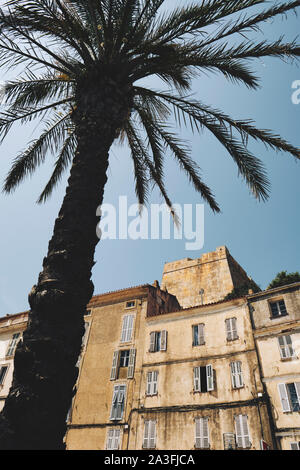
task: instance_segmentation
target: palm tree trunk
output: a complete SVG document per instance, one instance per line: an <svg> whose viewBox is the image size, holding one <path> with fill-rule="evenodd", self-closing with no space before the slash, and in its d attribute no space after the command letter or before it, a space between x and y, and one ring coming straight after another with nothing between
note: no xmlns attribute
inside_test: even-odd
<svg viewBox="0 0 300 470"><path fill-rule="evenodd" d="M80 351L84 325L83 315L94 289L91 279L95 248L98 242L96 227L100 219L96 215L97 207L102 203L107 176L109 149L130 109L128 94L111 85L100 88L98 84L94 89L89 85L89 94L84 87L77 94L78 106L74 113L78 146L72 167L67 190L59 215L55 223L54 231L38 282L29 295L30 310L28 326L15 353L13 384L0 417L0 449L64 449L63 439L66 431L66 417L71 403L78 372L76 365Z"/></svg>

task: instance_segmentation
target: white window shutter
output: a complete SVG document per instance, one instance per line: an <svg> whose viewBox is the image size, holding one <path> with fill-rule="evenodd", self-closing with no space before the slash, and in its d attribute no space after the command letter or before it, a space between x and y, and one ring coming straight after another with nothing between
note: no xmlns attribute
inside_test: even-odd
<svg viewBox="0 0 300 470"><path fill-rule="evenodd" d="M122 330L121 335L121 343L126 342L126 336L127 332L128 320L129 316L127 315L126 314L123 318Z"/></svg>
<svg viewBox="0 0 300 470"><path fill-rule="evenodd" d="M107 450L113 450L113 445L114 431L113 429L109 429L108 431L107 446Z"/></svg>
<svg viewBox="0 0 300 470"><path fill-rule="evenodd" d="M231 322L231 321L232 320L228 319L225 321L226 327L227 340L232 340Z"/></svg>
<svg viewBox="0 0 300 470"><path fill-rule="evenodd" d="M207 386L207 390L209 391L213 391L214 389L214 382L213 369L212 365L207 365L206 368Z"/></svg>
<svg viewBox="0 0 300 470"><path fill-rule="evenodd" d="M152 450L153 449L156 447L156 421L150 421L150 428L149 445Z"/></svg>
<svg viewBox="0 0 300 470"><path fill-rule="evenodd" d="M249 448L251 445L249 432L248 425L248 420L247 415L237 415L235 417L236 439L238 448Z"/></svg>
<svg viewBox="0 0 300 470"><path fill-rule="evenodd" d="M134 317L133 315L129 315L128 317L127 332L126 338L126 342L130 342L132 339L133 325Z"/></svg>
<svg viewBox="0 0 300 470"><path fill-rule="evenodd" d="M294 356L294 352L292 343L292 339L290 335L287 335L286 337L286 341L288 353L289 357L293 357Z"/></svg>
<svg viewBox="0 0 300 470"><path fill-rule="evenodd" d="M231 374L232 386L233 388L237 388L236 375L236 364L235 362L231 362L230 366L231 368Z"/></svg>
<svg viewBox="0 0 300 470"><path fill-rule="evenodd" d="M236 437L237 447L239 448L243 448L243 438L241 422L241 416L243 415L237 415L239 416L235 416L235 423Z"/></svg>
<svg viewBox="0 0 300 470"><path fill-rule="evenodd" d="M161 339L160 350L162 351L166 351L167 349L167 332L166 330L162 330L161 333Z"/></svg>
<svg viewBox="0 0 300 470"><path fill-rule="evenodd" d="M286 349L286 345L284 339L284 338L285 337L281 336L279 337L278 338L279 345L281 357L282 358L284 359L287 358Z"/></svg>
<svg viewBox="0 0 300 470"><path fill-rule="evenodd" d="M150 426L150 421L145 421L144 426L144 435L143 444L143 448L147 449L149 446L148 441L149 443Z"/></svg>
<svg viewBox="0 0 300 470"><path fill-rule="evenodd" d="M116 380L117 376L117 373L119 361L119 351L115 351L113 354L113 360L111 372L110 380Z"/></svg>
<svg viewBox="0 0 300 470"><path fill-rule="evenodd" d="M158 388L158 371L154 371L152 374L152 394L155 395L157 394Z"/></svg>
<svg viewBox="0 0 300 470"><path fill-rule="evenodd" d="M195 443L195 447L201 449L208 449L210 445L209 441L209 437L208 418L206 417L202 418L198 418L195 420L196 430Z"/></svg>
<svg viewBox="0 0 300 470"><path fill-rule="evenodd" d="M199 345L204 345L205 343L204 328L204 324L199 324L198 327L198 331Z"/></svg>
<svg viewBox="0 0 300 470"><path fill-rule="evenodd" d="M150 449L152 449L156 447L156 422L147 420L146 422L145 420L144 435L143 444L143 448Z"/></svg>
<svg viewBox="0 0 300 470"><path fill-rule="evenodd" d="M194 391L201 391L201 384L200 371L200 367L195 367L194 370Z"/></svg>
<svg viewBox="0 0 300 470"><path fill-rule="evenodd" d="M231 374L232 384L233 388L238 388L243 387L244 383L243 384L243 379L241 366L241 362L239 361L235 361L230 364L231 368Z"/></svg>
<svg viewBox="0 0 300 470"><path fill-rule="evenodd" d="M290 404L287 391L286 386L285 384L279 384L278 387L280 397L282 405L282 408L283 412L287 412L291 411Z"/></svg>
<svg viewBox="0 0 300 470"><path fill-rule="evenodd" d="M150 335L150 343L149 352L155 352L155 346L156 332L151 332Z"/></svg>
<svg viewBox="0 0 300 470"><path fill-rule="evenodd" d="M110 418L111 420L115 419L117 406L117 402L119 387L117 386L115 386L114 389L112 401L112 404Z"/></svg>
<svg viewBox="0 0 300 470"><path fill-rule="evenodd" d="M127 373L127 377L128 379L132 379L134 376L135 363L136 353L136 349L130 349L129 361Z"/></svg>
<svg viewBox="0 0 300 470"><path fill-rule="evenodd" d="M237 319L235 318L230 318L225 321L226 325L227 340L230 341L238 338L237 331Z"/></svg>
<svg viewBox="0 0 300 470"><path fill-rule="evenodd" d="M231 320L232 330L232 339L236 339L238 338L237 329L237 320L236 318L232 318Z"/></svg>
<svg viewBox="0 0 300 470"><path fill-rule="evenodd" d="M247 415L242 415L241 420L242 427L243 431L244 447L247 448L249 448L251 444L250 442L250 438L248 424L248 419Z"/></svg>
<svg viewBox="0 0 300 470"><path fill-rule="evenodd" d="M294 383L298 399L298 402L300 406L300 382L296 382Z"/></svg>
<svg viewBox="0 0 300 470"><path fill-rule="evenodd" d="M195 420L195 426L196 428L195 433L196 431L195 438L195 447L198 449L202 448L201 447L201 426L200 419L198 418L196 419Z"/></svg>
<svg viewBox="0 0 300 470"><path fill-rule="evenodd" d="M147 381L146 394L148 395L152 395L152 376L153 372L148 372L147 375Z"/></svg>

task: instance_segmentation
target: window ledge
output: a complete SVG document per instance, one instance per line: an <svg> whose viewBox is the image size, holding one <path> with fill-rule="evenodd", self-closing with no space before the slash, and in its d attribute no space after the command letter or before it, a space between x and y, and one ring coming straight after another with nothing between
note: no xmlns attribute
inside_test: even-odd
<svg viewBox="0 0 300 470"><path fill-rule="evenodd" d="M299 359L298 356L290 356L292 357L282 358L281 359L282 362L287 362Z"/></svg>
<svg viewBox="0 0 300 470"><path fill-rule="evenodd" d="M285 317L290 315L287 313L288 314L284 314L276 316L270 316L269 318L272 320L281 319L279 318Z"/></svg>

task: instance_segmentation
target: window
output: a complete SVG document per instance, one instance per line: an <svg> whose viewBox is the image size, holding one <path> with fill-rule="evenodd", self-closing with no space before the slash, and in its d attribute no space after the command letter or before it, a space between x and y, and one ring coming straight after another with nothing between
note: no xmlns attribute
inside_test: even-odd
<svg viewBox="0 0 300 470"><path fill-rule="evenodd" d="M197 392L204 392L213 391L214 389L214 376L213 369L211 365L206 366L195 367L194 370L194 391Z"/></svg>
<svg viewBox="0 0 300 470"><path fill-rule="evenodd" d="M109 450L119 450L120 448L120 444L121 430L119 429L109 429L108 431L107 438L107 442L106 449Z"/></svg>
<svg viewBox="0 0 300 470"><path fill-rule="evenodd" d="M227 342L228 341L230 341L238 339L237 328L237 319L235 318L230 318L225 321L226 327Z"/></svg>
<svg viewBox="0 0 300 470"><path fill-rule="evenodd" d="M276 318L280 316L283 316L288 315L286 308L285 303L283 299L277 301L269 303L271 311L271 314L272 318Z"/></svg>
<svg viewBox="0 0 300 470"><path fill-rule="evenodd" d="M236 449L236 441L235 434L233 433L224 433L223 436L224 450L232 450Z"/></svg>
<svg viewBox="0 0 300 470"><path fill-rule="evenodd" d="M130 350L124 350L124 351L120 351L120 358L119 367L128 367L129 363Z"/></svg>
<svg viewBox="0 0 300 470"><path fill-rule="evenodd" d="M248 419L247 415L238 415L234 417L236 418L235 419L236 439L237 447L246 449L251 447L250 437L249 432L248 423Z"/></svg>
<svg viewBox="0 0 300 470"><path fill-rule="evenodd" d="M292 442L291 445L291 450L300 450L300 442Z"/></svg>
<svg viewBox="0 0 300 470"><path fill-rule="evenodd" d="M126 303L126 307L124 308L132 308L136 306L136 302L134 300L132 301L127 301Z"/></svg>
<svg viewBox="0 0 300 470"><path fill-rule="evenodd" d="M284 359L290 358L294 356L294 352L292 344L292 340L290 335L286 335L284 336L279 336L278 339L279 346L280 350L281 358Z"/></svg>
<svg viewBox="0 0 300 470"><path fill-rule="evenodd" d="M147 373L147 382L146 393L148 396L152 396L157 394L158 390L158 371L152 371Z"/></svg>
<svg viewBox="0 0 300 470"><path fill-rule="evenodd" d="M195 421L195 433L196 431L195 438L195 448L200 449L207 449L210 447L209 436L208 418L207 417L203 417L201 418L196 418Z"/></svg>
<svg viewBox="0 0 300 470"><path fill-rule="evenodd" d="M127 350L115 351L113 355L113 359L111 373L110 380L116 380L118 377L120 368L127 368L127 378L130 379L134 377L135 364L136 354L136 349Z"/></svg>
<svg viewBox="0 0 300 470"><path fill-rule="evenodd" d="M234 389L241 388L244 386L242 371L241 366L241 362L239 361L233 361L235 362L231 362L230 366L231 370L231 375L232 385Z"/></svg>
<svg viewBox="0 0 300 470"><path fill-rule="evenodd" d="M134 319L134 315L127 315L123 317L122 331L121 334L121 343L130 342L132 338L133 324Z"/></svg>
<svg viewBox="0 0 300 470"><path fill-rule="evenodd" d="M19 338L20 338L20 333L15 333L12 338L9 344L6 356L12 356L16 353L15 352Z"/></svg>
<svg viewBox="0 0 300 470"><path fill-rule="evenodd" d="M282 407L283 412L293 412L300 411L300 382L296 383L280 384L278 386Z"/></svg>
<svg viewBox="0 0 300 470"><path fill-rule="evenodd" d="M166 329L161 331L157 332L151 332L150 335L150 345L149 352L167 351L167 333Z"/></svg>
<svg viewBox="0 0 300 470"><path fill-rule="evenodd" d="M8 368L8 366L0 366L0 385L1 387L4 383L5 378Z"/></svg>
<svg viewBox="0 0 300 470"><path fill-rule="evenodd" d="M111 411L110 420L122 420L124 411L125 403L126 385L115 385L114 390Z"/></svg>
<svg viewBox="0 0 300 470"><path fill-rule="evenodd" d="M196 325L193 325L192 329L193 331L193 346L198 346L203 345L205 344L204 329L204 324L200 324Z"/></svg>
<svg viewBox="0 0 300 470"><path fill-rule="evenodd" d="M156 421L150 420L146 420L145 422L144 431L143 448L146 449L154 449L156 446Z"/></svg>

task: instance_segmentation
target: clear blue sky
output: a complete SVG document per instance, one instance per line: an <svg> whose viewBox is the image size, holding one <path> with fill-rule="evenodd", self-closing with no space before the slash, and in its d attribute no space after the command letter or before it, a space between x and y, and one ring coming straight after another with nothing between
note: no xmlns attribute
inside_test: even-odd
<svg viewBox="0 0 300 470"><path fill-rule="evenodd" d="M300 165L290 155L266 150L264 146L251 144L251 148L265 163L272 186L271 197L267 203L259 203L253 198L242 180L238 179L237 170L226 151L208 134L194 135L189 132L182 132L183 136L191 141L193 156L201 167L205 181L212 189L222 209L222 214L216 215L205 205L205 242L202 251L185 251L185 240L102 241L98 246L95 257L96 263L93 273L95 294L160 280L165 262L188 257L197 258L221 245L226 245L234 257L255 281L264 289L280 270L292 272L300 269L299 228ZM46 205L38 206L35 202L50 173L54 160L50 157L48 162L33 178L28 180L11 196L0 195L1 232L0 255L0 316L28 309L27 295L37 279L52 231L64 194L66 179ZM209 105L221 109L233 117L255 120L258 126L276 131L296 146L300 146L300 105L291 104L292 83L300 78L300 69L295 65L285 64L277 59L252 62L261 80L261 90L252 92L243 86L230 84L220 76L203 76L196 79L194 88L200 100ZM130 204L135 202L132 166L127 149L115 146L111 151L109 177L104 202L116 204L119 195L127 195ZM2 182L14 157L34 136L34 128L15 126L0 149L0 178ZM177 168L169 156L166 171L169 192L173 201L181 204L202 202L185 177ZM299 32L299 19L290 13L288 20L278 19L264 26L264 34L257 34L257 40L273 39L283 34L291 41ZM158 194L154 192L150 202L161 202ZM0 72L0 81L9 78Z"/></svg>

